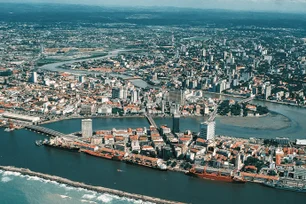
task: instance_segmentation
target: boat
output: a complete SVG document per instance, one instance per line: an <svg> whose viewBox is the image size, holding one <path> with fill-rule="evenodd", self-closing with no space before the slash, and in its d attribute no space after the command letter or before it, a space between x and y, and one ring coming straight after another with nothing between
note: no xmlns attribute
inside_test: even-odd
<svg viewBox="0 0 306 204"><path fill-rule="evenodd" d="M44 141L42 144L48 147L51 147L61 149L70 151L74 152L78 152L80 149L79 147L73 146L58 145L51 143L48 141Z"/></svg>
<svg viewBox="0 0 306 204"><path fill-rule="evenodd" d="M82 153L83 152L90 155L103 158L112 160L113 159L113 155L109 154L105 154L98 152L97 152L90 150L82 149Z"/></svg>
<svg viewBox="0 0 306 204"><path fill-rule="evenodd" d="M43 145L43 141L41 140L36 140L35 143L37 146L42 146Z"/></svg>
<svg viewBox="0 0 306 204"><path fill-rule="evenodd" d="M298 182L296 186L291 186L287 184L285 184L279 181L266 181L268 182L264 182L263 185L269 187L278 189L283 190L298 192L302 193L306 193L306 185L300 186L299 187Z"/></svg>
<svg viewBox="0 0 306 204"><path fill-rule="evenodd" d="M163 163L161 159L153 158L147 156L132 154L132 155L125 159L126 163L133 164L145 167L149 167L150 168L159 170L163 171L167 171L167 166Z"/></svg>
<svg viewBox="0 0 306 204"><path fill-rule="evenodd" d="M206 170L206 168L204 168L203 172L199 171L195 168L191 168L186 174L192 176L204 179L220 181L226 182L237 183L246 183L246 182L243 178L236 176L227 175L223 175L220 171L216 172L208 173Z"/></svg>
<svg viewBox="0 0 306 204"><path fill-rule="evenodd" d="M14 130L14 128L5 128L4 131L6 132L10 132Z"/></svg>

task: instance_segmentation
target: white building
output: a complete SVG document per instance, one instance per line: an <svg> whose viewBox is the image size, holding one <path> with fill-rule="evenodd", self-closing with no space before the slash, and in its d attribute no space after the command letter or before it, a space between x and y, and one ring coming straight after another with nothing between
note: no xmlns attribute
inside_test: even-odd
<svg viewBox="0 0 306 204"><path fill-rule="evenodd" d="M10 119L18 120L27 122L36 123L40 122L40 117L36 117L27 115L23 115L12 113L6 112L2 114L2 117Z"/></svg>
<svg viewBox="0 0 306 204"><path fill-rule="evenodd" d="M202 122L200 125L200 135L199 137L206 140L210 140L214 139L215 135L215 121L211 121L207 122Z"/></svg>
<svg viewBox="0 0 306 204"><path fill-rule="evenodd" d="M92 120L90 119L83 119L82 122L82 137L89 138L87 137L92 137Z"/></svg>
<svg viewBox="0 0 306 204"><path fill-rule="evenodd" d="M139 98L138 91L137 90L133 90L132 92L131 101L133 103L137 103L138 101L138 96Z"/></svg>
<svg viewBox="0 0 306 204"><path fill-rule="evenodd" d="M83 76L79 76L79 83L84 83L85 81L85 77Z"/></svg>
<svg viewBox="0 0 306 204"><path fill-rule="evenodd" d="M296 145L299 145L306 146L306 139L297 139L296 141Z"/></svg>
<svg viewBox="0 0 306 204"><path fill-rule="evenodd" d="M271 85L268 86L266 86L265 91L265 99L268 99L269 96L271 96L271 88L272 90Z"/></svg>
<svg viewBox="0 0 306 204"><path fill-rule="evenodd" d="M33 83L37 83L37 72L33 72L32 74L31 81Z"/></svg>

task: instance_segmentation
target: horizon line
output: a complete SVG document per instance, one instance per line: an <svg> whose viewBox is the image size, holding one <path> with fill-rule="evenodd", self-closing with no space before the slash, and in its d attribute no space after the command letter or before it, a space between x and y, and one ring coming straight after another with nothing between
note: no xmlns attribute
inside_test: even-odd
<svg viewBox="0 0 306 204"><path fill-rule="evenodd" d="M297 14L306 15L306 12L300 11L294 11L272 10L250 9L244 9L222 8L198 8L192 7L170 6L154 6L150 5L146 6L130 5L132 6L122 5L114 5L92 4L80 3L58 2L12 2L0 1L0 4L13 4L34 5L61 5L80 6L108 8L118 8L139 9L144 9L142 10L149 9L157 8L161 9L174 8L180 10L190 10L205 11L209 10L210 11L218 11L237 12L241 12L260 13L283 14ZM164 12L175 12L170 10L169 11L165 10L164 10Z"/></svg>

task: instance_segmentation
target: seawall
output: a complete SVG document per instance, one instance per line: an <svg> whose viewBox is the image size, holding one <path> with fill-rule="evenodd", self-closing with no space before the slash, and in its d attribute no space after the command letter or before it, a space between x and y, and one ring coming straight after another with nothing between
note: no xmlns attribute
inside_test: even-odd
<svg viewBox="0 0 306 204"><path fill-rule="evenodd" d="M34 172L28 169L23 168L19 168L11 166L0 166L0 169L5 171L9 171L18 172L22 174L32 176L36 176L44 179L56 181L56 182L65 184L69 185L73 187L82 188L94 191L101 193L107 193L115 195L122 197L125 197L133 199L146 201L154 203L163 204L183 204L183 203L172 201L161 199L143 195L130 193L118 190L103 187L97 186L88 185L83 183L74 181L64 178L41 173L37 172Z"/></svg>

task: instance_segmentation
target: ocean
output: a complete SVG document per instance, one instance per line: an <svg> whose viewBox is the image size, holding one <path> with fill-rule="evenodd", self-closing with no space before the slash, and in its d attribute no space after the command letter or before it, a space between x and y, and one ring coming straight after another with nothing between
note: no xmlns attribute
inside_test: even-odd
<svg viewBox="0 0 306 204"><path fill-rule="evenodd" d="M105 193L104 194L91 191L81 188L70 187L65 184L61 184L55 181L52 181L33 176L23 175L19 173L15 172L5 171L0 170L0 203L3 204L21 203L26 204L26 203L35 204L79 204L90 203L95 204L101 203L124 204L128 204L145 203L149 204L151 202L144 202L140 200L135 200L127 198L123 198L118 196Z"/></svg>

